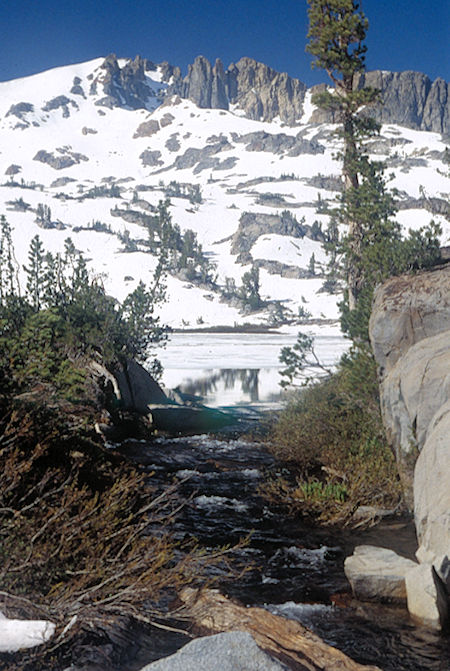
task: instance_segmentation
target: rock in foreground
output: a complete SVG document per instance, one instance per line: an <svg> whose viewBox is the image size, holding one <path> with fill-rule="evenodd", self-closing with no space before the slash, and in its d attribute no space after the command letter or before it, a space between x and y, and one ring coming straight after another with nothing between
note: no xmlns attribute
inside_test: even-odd
<svg viewBox="0 0 450 671"><path fill-rule="evenodd" d="M421 564L407 578L408 607L413 619L435 629L445 628L448 619L450 587L450 369L450 265L446 264L431 271L391 278L376 291L369 328L372 347L379 369L382 413L387 437L396 456L407 502L413 508L419 545L416 555Z"/></svg>
<svg viewBox="0 0 450 671"><path fill-rule="evenodd" d="M407 603L409 612L412 618L421 624L433 629L440 630L444 625L448 617L448 604L446 591L442 582L437 575L431 564L422 564L418 565L406 574Z"/></svg>
<svg viewBox="0 0 450 671"><path fill-rule="evenodd" d="M193 640L175 654L144 667L141 671L287 671L288 667L274 660L257 646L252 636L248 633L240 631L222 633Z"/></svg>
<svg viewBox="0 0 450 671"><path fill-rule="evenodd" d="M327 644L318 636L299 623L273 614L262 608L254 607L247 608L230 600L213 590L198 591L191 588L185 588L179 596L189 609L190 616L201 634L222 632L245 631L251 634L259 648L293 671L380 671L378 667L359 664L340 651Z"/></svg>
<svg viewBox="0 0 450 671"><path fill-rule="evenodd" d="M400 556L391 550L369 545L363 545L355 548L354 554L346 559L344 567L345 573L351 585L355 597L362 600L377 600L389 603L405 603L407 598L405 580L406 573L418 566L411 560Z"/></svg>

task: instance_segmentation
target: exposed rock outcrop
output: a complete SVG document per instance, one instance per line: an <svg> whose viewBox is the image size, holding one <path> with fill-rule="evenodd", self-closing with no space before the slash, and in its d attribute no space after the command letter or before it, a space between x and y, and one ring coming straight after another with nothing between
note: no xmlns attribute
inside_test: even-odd
<svg viewBox="0 0 450 671"><path fill-rule="evenodd" d="M434 629L439 629L442 623L446 622L448 618L448 599L447 592L444 585L431 564L427 563L423 563L416 566L407 573L405 577L405 583L407 595L407 604L409 612L412 618L422 624Z"/></svg>
<svg viewBox="0 0 450 671"><path fill-rule="evenodd" d="M156 98L161 102L164 94L155 86L151 86L145 72L155 71L156 67L154 63L138 55L134 60L130 60L121 68L115 55L111 54L106 58L101 67L101 72L91 84L90 93L92 94L104 92L104 96L95 104L109 108L125 106L134 109L146 109L149 99Z"/></svg>
<svg viewBox="0 0 450 671"><path fill-rule="evenodd" d="M153 404L168 403L167 396L158 384L146 370L139 364L130 359L125 365L117 369L114 373L123 406L125 410L132 410L144 414L149 413L149 405Z"/></svg>
<svg viewBox="0 0 450 671"><path fill-rule="evenodd" d="M425 338L433 336L448 330L450 326L450 264L431 272L424 272L413 276L407 275L392 278L379 287L376 293L370 323L370 337L373 350L382 378L387 375L401 356L412 346Z"/></svg>
<svg viewBox="0 0 450 671"><path fill-rule="evenodd" d="M152 428L173 433L191 433L213 430L227 425L235 421L231 415L212 408L207 407L191 399L186 401L181 394L166 393L143 366L132 360L128 360L125 364L119 365L112 371L108 370L102 363L95 361L90 362L90 369L93 375L98 380L104 380L98 385L104 389L104 395L110 398L106 404L110 409L112 414L123 411L144 417L150 423ZM122 420L122 426L114 428L109 427L107 434L118 435L118 430L127 429ZM103 433L103 427L99 427Z"/></svg>
<svg viewBox="0 0 450 671"><path fill-rule="evenodd" d="M450 317L450 265L433 270L415 275L393 278L380 287L376 293L369 329L373 349L379 368L382 413L388 439L396 455L407 499L414 511L419 547L416 555L421 565L429 567L420 571L421 581L411 577L407 582L408 600L415 618L434 628L443 626L448 615L448 596L450 592ZM434 615L429 614L433 611L429 604L434 604Z"/></svg>
<svg viewBox="0 0 450 671"><path fill-rule="evenodd" d="M402 125L414 129L445 133L450 132L450 85L440 78L432 82L426 74L412 71L397 72L381 71L377 70L361 74L357 85L361 87L368 86L381 90L381 103L371 108L371 114L379 121L385 124L389 123ZM333 113L317 109L313 114L311 121L315 123L326 123L335 121ZM324 85L313 86L313 92L318 92L323 89Z"/></svg>
<svg viewBox="0 0 450 671"><path fill-rule="evenodd" d="M361 75L359 86L369 86L380 89L382 93L382 103L375 108L375 116L381 123L394 123L412 128L443 133L450 131L450 85L440 78L432 82L426 74L412 71L396 72L374 71Z"/></svg>
<svg viewBox="0 0 450 671"><path fill-rule="evenodd" d="M252 247L261 235L273 234L286 235L298 238L302 238L310 232L310 227L300 222L290 216L276 215L246 212L241 215L238 228L232 237L232 242L231 253L239 255L238 261L242 263L247 263L251 262L251 257L250 252Z"/></svg>
<svg viewBox="0 0 450 671"><path fill-rule="evenodd" d="M90 94L99 94L103 91L105 95L97 101L97 105L109 107L125 106L134 109L154 109L155 105L172 96L189 99L202 108L241 110L250 119L269 121L278 118L284 123L292 126L298 124L304 113L304 102L307 88L304 83L251 58L245 57L225 69L219 58L213 66L204 56L198 56L188 68L188 73L183 77L180 69L165 62L157 66L152 62L139 56L129 60L121 68L115 55L111 54L105 60L97 77L91 83ZM446 133L450 133L450 85L440 78L432 82L425 74L410 71L399 72L374 71L360 74L357 85L377 87L381 90L383 103L373 108L373 115L383 123L394 123L417 129ZM315 109L311 123L327 123L335 120L333 113ZM160 87L149 82L146 72L154 71L158 67L165 85ZM28 103L21 103L8 111L23 120L23 114L31 110L24 107ZM84 96L84 92L74 79L74 87L71 92ZM311 88L312 93L325 89L325 83ZM64 109L68 111L67 103Z"/></svg>
<svg viewBox="0 0 450 671"><path fill-rule="evenodd" d="M55 632L56 626L51 622L43 620L26 620L12 619L6 618L0 611L0 652L12 652L41 645L51 638Z"/></svg>
<svg viewBox="0 0 450 671"><path fill-rule="evenodd" d="M293 124L300 119L303 113L303 102L306 90L306 85L284 73L279 73L268 66L246 57L233 64L225 71L219 58L213 67L205 57L199 56L189 68L186 77L182 78L180 70L166 67L166 81L171 81L168 91L168 95L175 94L187 98L204 108L229 109L231 104L244 111L247 118L268 121L278 117L285 123Z"/></svg>
<svg viewBox="0 0 450 671"><path fill-rule="evenodd" d="M62 149L58 149L59 155L55 155L54 153L43 150L39 150L33 158L33 160L44 163L57 170L64 169L78 164L82 161L89 161L88 157L80 153L71 151L66 148Z"/></svg>
<svg viewBox="0 0 450 671"><path fill-rule="evenodd" d="M46 102L42 109L42 110L47 112L59 109L63 110L62 111L62 115L65 119L70 116L70 107L73 107L75 109L79 109L78 105L75 101L71 100L64 95L60 95Z"/></svg>
<svg viewBox="0 0 450 671"><path fill-rule="evenodd" d="M252 119L271 121L278 116L285 123L294 125L303 115L303 103L307 87L300 80L289 77L286 73L280 73L267 66L247 57L243 57L235 64L231 64L227 71L227 91L230 102L245 112L246 116Z"/></svg>
<svg viewBox="0 0 450 671"><path fill-rule="evenodd" d="M142 137L149 137L157 133L160 129L160 123L156 120L152 119L141 123L136 130L133 136L134 139Z"/></svg>

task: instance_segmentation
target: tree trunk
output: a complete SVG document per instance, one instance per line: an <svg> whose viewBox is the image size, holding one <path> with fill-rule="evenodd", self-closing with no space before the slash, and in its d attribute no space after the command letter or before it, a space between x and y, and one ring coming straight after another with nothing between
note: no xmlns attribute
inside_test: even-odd
<svg viewBox="0 0 450 671"><path fill-rule="evenodd" d="M362 235L361 228L359 222L347 218L348 234L350 241L350 252L348 256L347 281L348 293L348 300L350 312L355 309L359 294L362 282L362 270L358 262L361 253ZM344 157L343 162L344 192L348 192L351 189L358 189L359 185L359 181L358 174L355 163L358 155L354 131L354 121L353 116L350 112L346 112L344 119Z"/></svg>
<svg viewBox="0 0 450 671"><path fill-rule="evenodd" d="M181 593L181 600L186 604L200 634L211 634L236 630L250 632L260 648L283 663L292 671L381 671L378 667L361 665L348 657L342 652L323 642L319 637L297 622L274 615L263 609L255 607L247 608L237 604L213 590L200 591L186 587Z"/></svg>

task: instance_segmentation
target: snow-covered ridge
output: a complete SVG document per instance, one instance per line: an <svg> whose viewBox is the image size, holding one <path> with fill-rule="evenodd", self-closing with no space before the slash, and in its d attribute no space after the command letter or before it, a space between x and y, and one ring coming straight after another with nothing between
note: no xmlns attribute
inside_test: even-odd
<svg viewBox="0 0 450 671"><path fill-rule="evenodd" d="M306 314L315 319L336 319L338 297L322 291L325 256L322 243L328 220L323 207L334 200L340 187L340 167L333 157L337 142L330 124L309 124L314 109L307 91L300 124L294 127L246 118L240 110L206 109L178 96L165 97L167 70L138 59L131 61L96 60L54 69L27 78L0 83L0 214L5 214L13 229L19 265L25 264L30 239L38 233L48 251L61 251L67 236L85 253L94 272L104 275L106 288L121 301L140 281L150 282L157 262L144 243L148 235L145 222L159 202L171 192L171 219L182 231L194 230L209 260L216 265L216 281L212 286L174 276L168 277L168 302L162 309L162 319L176 327L275 321L282 308L290 319ZM404 228L417 228L434 219L444 227L443 244L449 244L448 200L450 182L444 142L439 134L387 125L369 148L374 157L386 160L404 207L397 216ZM222 289L231 279L238 286L253 262L260 267L261 295L270 305L258 314L243 314L239 303L224 299ZM48 227L36 221L39 203L52 209ZM251 237L242 223L243 212L251 214ZM193 202L189 195L196 187L201 197ZM139 96L145 98L143 107L132 108ZM127 252L123 235L133 242ZM289 225L289 217L298 224Z"/></svg>

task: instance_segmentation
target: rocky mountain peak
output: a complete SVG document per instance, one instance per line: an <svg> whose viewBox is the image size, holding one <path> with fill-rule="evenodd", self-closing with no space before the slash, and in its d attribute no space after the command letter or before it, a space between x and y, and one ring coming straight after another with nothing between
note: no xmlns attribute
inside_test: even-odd
<svg viewBox="0 0 450 671"><path fill-rule="evenodd" d="M129 60L121 67L115 54L109 54L99 68L101 73L91 82L90 94L99 93L99 84L103 89L105 96L97 101L97 105L111 108L124 106L134 109L147 108L147 102L149 98L155 97L156 93L149 82L146 73L156 71L157 67L153 62L138 55L133 60Z"/></svg>
<svg viewBox="0 0 450 671"><path fill-rule="evenodd" d="M226 71L218 58L213 67L204 56L198 56L190 67L184 80L180 72L166 68L166 75L173 77L168 92L191 100L201 108L228 109L231 104L243 111L248 118L259 120L270 121L279 116L282 121L293 125L303 114L303 103L306 87L301 81L291 78L285 73L279 73L266 65L247 57L242 58L236 64L232 63Z"/></svg>
<svg viewBox="0 0 450 671"><path fill-rule="evenodd" d="M225 69L219 58L213 66L206 57L200 55L189 65L187 74L183 77L180 68L165 62L157 66L153 62L138 55L121 66L116 56L112 53L104 61L100 68L101 72L91 83L91 93L98 93L97 86L101 84L106 96L96 103L107 107L126 106L132 109L148 108L148 98L154 96L161 102L164 96L175 95L192 101L200 108L229 110L230 106L243 112L246 118L270 122L278 117L285 125L295 126L303 116L306 84L249 57L242 58ZM356 86L372 86L382 91L382 103L373 108L374 117L382 123L398 124L418 130L432 131L446 134L450 132L450 85L440 78L433 82L424 74L410 71L400 72L374 71L360 74ZM166 92L155 92L147 75L157 70L168 87ZM316 109L309 122L319 124L337 121L331 112ZM325 83L311 88L312 93L325 89Z"/></svg>
<svg viewBox="0 0 450 671"><path fill-rule="evenodd" d="M303 113L303 103L307 87L300 80L292 78L285 73L280 73L267 66L245 56L229 69L229 78L233 80L233 84L229 88L229 95L232 102L245 111L249 118L270 121L279 116L282 122L293 126L301 117Z"/></svg>
<svg viewBox="0 0 450 671"><path fill-rule="evenodd" d="M359 76L357 82L358 87L369 86L381 90L381 103L373 107L371 112L378 121L385 124L397 124L417 130L424 130L447 134L450 132L450 86L441 77L432 82L426 74L412 71L394 72L376 70L364 73ZM316 109L311 119L312 123L334 122L333 113ZM312 88L313 92L323 90L324 84Z"/></svg>

